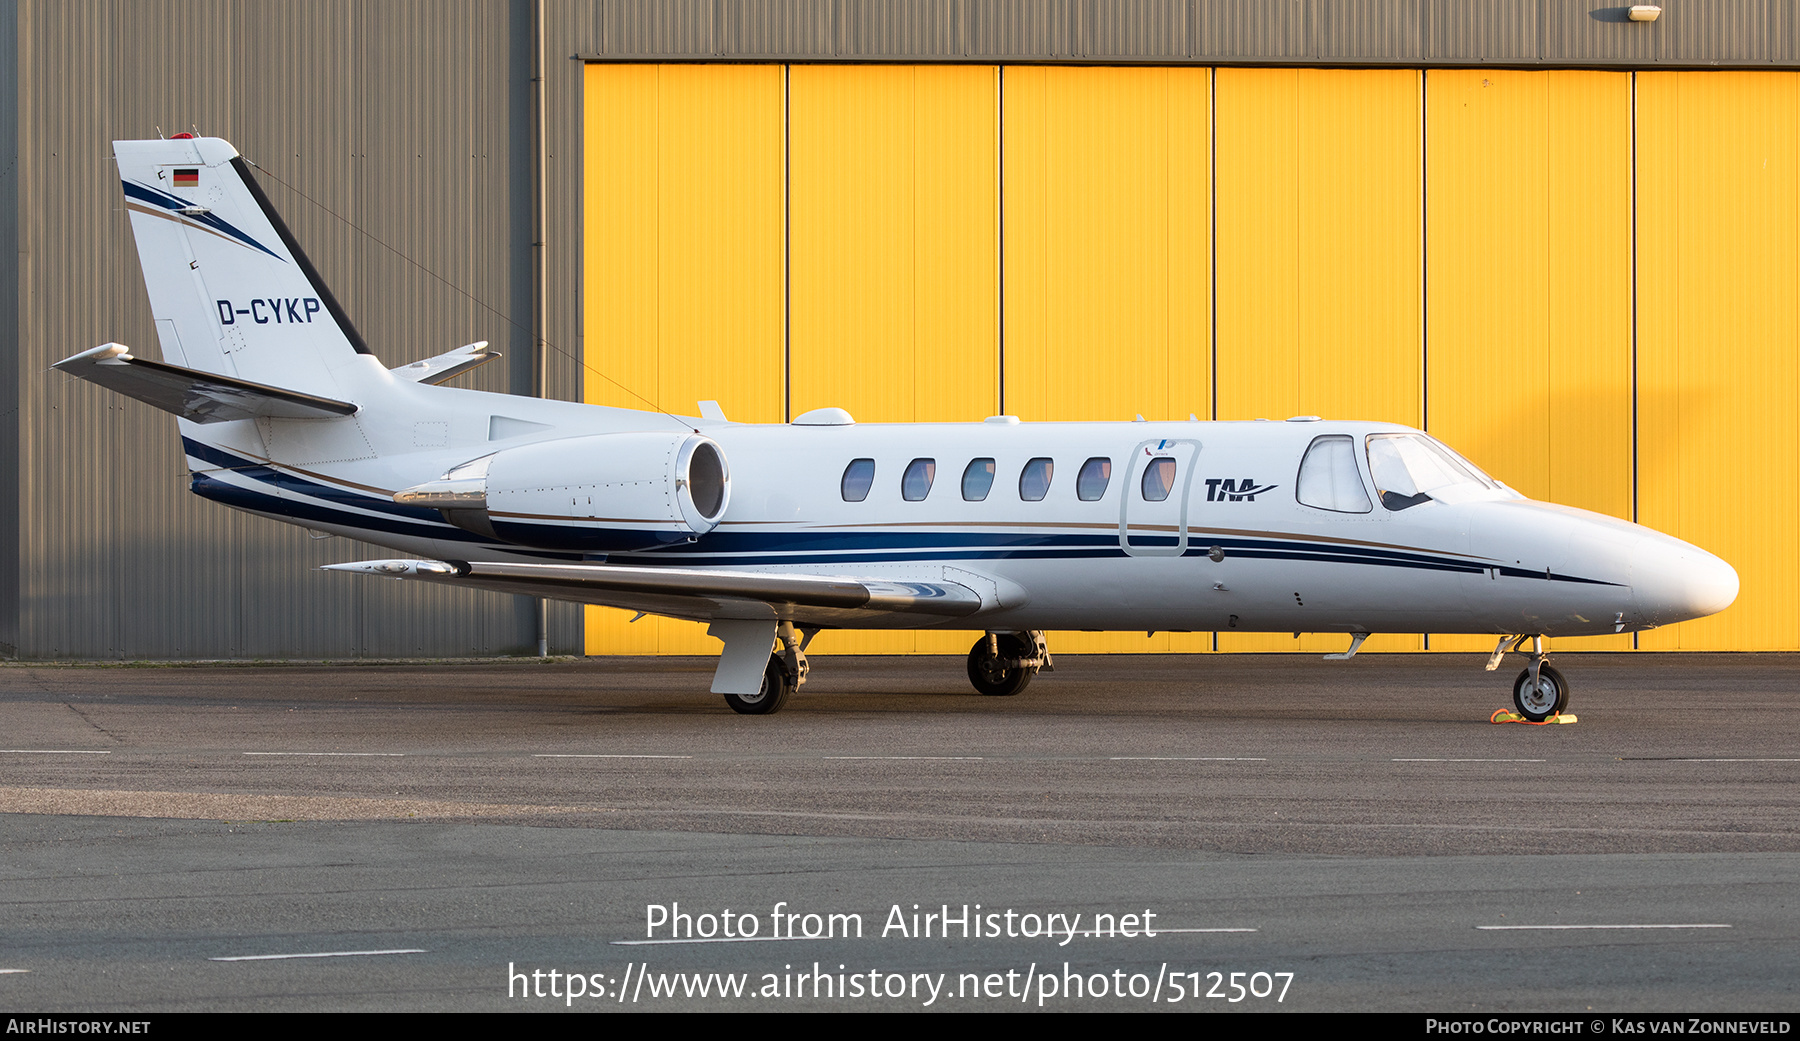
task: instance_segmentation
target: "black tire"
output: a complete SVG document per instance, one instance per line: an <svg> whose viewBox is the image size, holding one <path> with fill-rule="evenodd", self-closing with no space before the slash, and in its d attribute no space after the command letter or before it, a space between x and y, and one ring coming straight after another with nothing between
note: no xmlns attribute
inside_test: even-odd
<svg viewBox="0 0 1800 1041"><path fill-rule="evenodd" d="M1531 690L1530 668L1521 672L1514 685L1513 698L1516 709L1521 716L1532 722L1540 722L1562 713L1568 703L1569 691L1568 682L1560 672L1547 664L1539 668L1539 680L1536 691Z"/></svg>
<svg viewBox="0 0 1800 1041"><path fill-rule="evenodd" d="M1036 668L1002 666L989 654L986 636L976 642L968 657L968 676L976 691L986 696L1011 696L1022 692L1029 684L1036 672ZM1001 659L1017 659L1031 656L1031 649L1020 637L1009 634L999 634L997 640Z"/></svg>
<svg viewBox="0 0 1800 1041"><path fill-rule="evenodd" d="M741 695L726 692L724 696L730 708L741 714L771 714L780 711L796 688L788 676L784 661L780 655L772 655L763 675L763 681L760 690L755 695Z"/></svg>

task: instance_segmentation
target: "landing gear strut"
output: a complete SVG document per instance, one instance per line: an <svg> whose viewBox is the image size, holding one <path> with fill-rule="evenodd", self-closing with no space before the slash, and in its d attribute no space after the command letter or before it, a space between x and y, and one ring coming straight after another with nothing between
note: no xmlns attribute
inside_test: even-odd
<svg viewBox="0 0 1800 1041"><path fill-rule="evenodd" d="M804 655L804 648L817 630L806 631L803 638L797 635L792 622L782 622L776 632L782 646L773 652L765 669L760 690L751 696L725 692L724 696L731 709L742 714L769 714L779 711L794 692L806 681L809 665Z"/></svg>
<svg viewBox="0 0 1800 1041"><path fill-rule="evenodd" d="M1542 635L1530 636L1502 637L1489 660L1487 671L1494 671L1507 650L1520 650L1527 639L1533 640L1533 649L1526 653L1530 663L1513 684L1513 701L1520 716L1531 722L1542 722L1563 712L1569 699L1569 686L1565 676L1547 663L1548 654L1543 650Z"/></svg>
<svg viewBox="0 0 1800 1041"><path fill-rule="evenodd" d="M1022 632L989 632L975 643L968 656L968 676L977 693L992 696L1012 696L1024 690L1038 670L1053 671L1054 667L1042 631Z"/></svg>

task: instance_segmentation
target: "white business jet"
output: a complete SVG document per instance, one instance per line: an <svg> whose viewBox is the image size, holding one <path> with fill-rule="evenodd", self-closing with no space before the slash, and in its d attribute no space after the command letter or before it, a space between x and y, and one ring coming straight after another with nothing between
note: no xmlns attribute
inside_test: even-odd
<svg viewBox="0 0 1800 1041"><path fill-rule="evenodd" d="M1374 631L1485 634L1499 638L1487 668L1531 642L1513 697L1522 716L1541 721L1564 710L1569 685L1545 660L1542 637L1634 632L1718 612L1734 601L1739 581L1730 565L1687 543L1611 517L1527 500L1421 431L1391 424L1295 418L1284 422L1024 423L1006 415L968 424L859 425L841 409L818 409L781 426L731 423L711 401L690 417L446 388L436 385L493 357L483 342L390 370L369 351L229 142L188 136L114 144L163 359L155 362L106 343L56 367L177 415L195 493L250 513L390 547L413 558L334 564L336 570L577 601L706 622L724 645L711 688L742 714L775 712L808 675L804 647L820 629L984 628L968 657L969 679L982 694L1014 695L1052 661L1043 634L1048 629L1345 633L1348 659Z"/></svg>

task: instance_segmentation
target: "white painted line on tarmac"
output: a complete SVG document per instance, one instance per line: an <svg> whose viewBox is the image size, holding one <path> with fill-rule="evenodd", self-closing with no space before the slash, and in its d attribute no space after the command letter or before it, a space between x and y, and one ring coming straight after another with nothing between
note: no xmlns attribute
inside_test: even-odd
<svg viewBox="0 0 1800 1041"><path fill-rule="evenodd" d="M1673 924L1591 924L1583 925L1567 924L1531 925L1486 925L1476 926L1476 930L1491 931L1509 931L1624 930L1716 929L1727 929L1733 927L1729 924L1709 923L1677 923Z"/></svg>
<svg viewBox="0 0 1800 1041"><path fill-rule="evenodd" d="M1154 931L1157 937L1166 933L1173 934L1239 933L1251 933L1258 932L1258 928L1236 927L1177 928L1157 927ZM1096 935L1095 933L1089 932L1082 935Z"/></svg>
<svg viewBox="0 0 1800 1041"><path fill-rule="evenodd" d="M290 953L243 956L228 956L212 957L207 960L221 962L232 962L345 957L396 955L419 953L426 953L426 949L392 949L381 950Z"/></svg>
<svg viewBox="0 0 1800 1041"><path fill-rule="evenodd" d="M694 758L689 755L633 754L615 754L535 753L532 757L543 758L585 758L608 759L674 759L681 760Z"/></svg>
<svg viewBox="0 0 1800 1041"><path fill-rule="evenodd" d="M247 751L240 754L251 756L289 756L312 757L405 757L405 753L344 752L309 752L287 751Z"/></svg>
<svg viewBox="0 0 1800 1041"><path fill-rule="evenodd" d="M825 760L903 760L934 761L980 761L986 758L978 756L826 756L821 758Z"/></svg>
<svg viewBox="0 0 1800 1041"><path fill-rule="evenodd" d="M1544 759L1512 758L1393 758L1391 762L1448 763L1542 763L1548 761Z"/></svg>
<svg viewBox="0 0 1800 1041"><path fill-rule="evenodd" d="M0 969L0 974L19 974L28 973L32 970L26 969L15 969L10 968L6 969Z"/></svg>
<svg viewBox="0 0 1800 1041"><path fill-rule="evenodd" d="M696 937L689 940L607 940L613 947L660 947L666 944L756 944L770 940L841 940L845 937Z"/></svg>
<svg viewBox="0 0 1800 1041"><path fill-rule="evenodd" d="M47 749L0 749L0 753L33 754L96 754L100 755L113 754L108 750L69 750Z"/></svg>
<svg viewBox="0 0 1800 1041"><path fill-rule="evenodd" d="M1237 762L1263 762L1268 760L1264 757L1194 757L1172 756L1113 756L1108 759L1114 761L1214 761Z"/></svg>

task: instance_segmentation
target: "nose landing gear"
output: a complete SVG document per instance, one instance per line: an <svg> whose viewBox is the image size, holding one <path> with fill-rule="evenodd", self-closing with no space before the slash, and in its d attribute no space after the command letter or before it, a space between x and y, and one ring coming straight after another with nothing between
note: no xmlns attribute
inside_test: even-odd
<svg viewBox="0 0 1800 1041"><path fill-rule="evenodd" d="M1562 714L1569 699L1569 686L1565 676L1548 664L1542 635L1501 637L1486 667L1487 671L1495 671L1507 650L1520 650L1527 639L1533 640L1533 649L1526 653L1530 663L1518 676L1513 686L1513 701L1518 714L1528 722L1539 723Z"/></svg>

